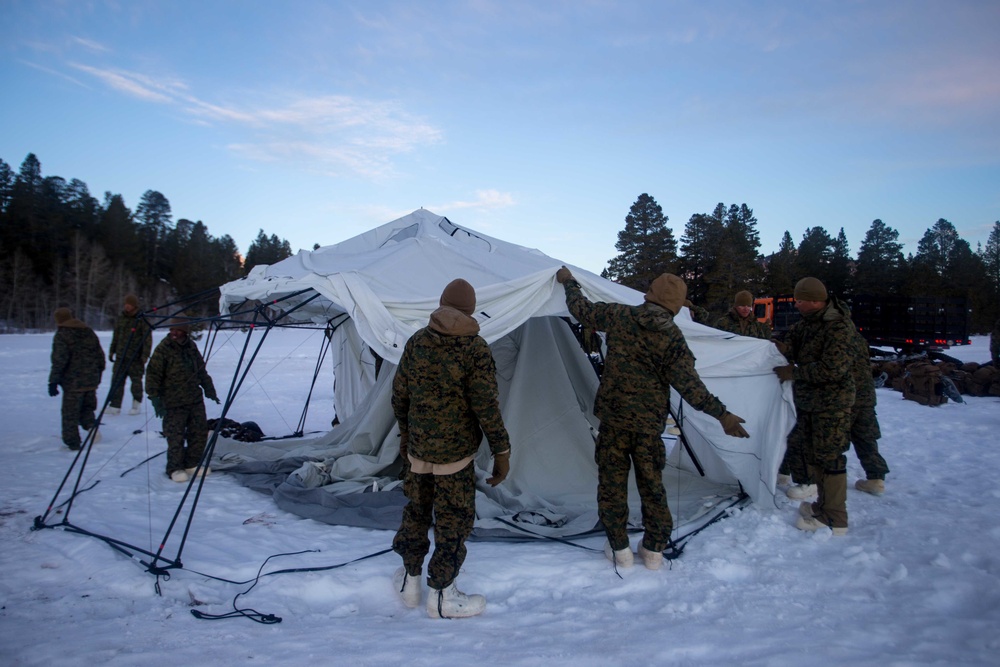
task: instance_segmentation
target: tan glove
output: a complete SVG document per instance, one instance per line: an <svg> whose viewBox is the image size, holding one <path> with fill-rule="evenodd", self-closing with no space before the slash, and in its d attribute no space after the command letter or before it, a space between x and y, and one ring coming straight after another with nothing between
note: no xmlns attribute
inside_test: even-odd
<svg viewBox="0 0 1000 667"><path fill-rule="evenodd" d="M738 416L727 411L723 415L719 420L726 434L733 437L749 438L749 434L741 425L746 421Z"/></svg>
<svg viewBox="0 0 1000 667"><path fill-rule="evenodd" d="M684 307L687 307L692 310L694 305L693 302L686 298L683 304Z"/></svg>
<svg viewBox="0 0 1000 667"><path fill-rule="evenodd" d="M567 267L563 266L556 272L556 279L558 283L562 284L574 278L570 270Z"/></svg>
<svg viewBox="0 0 1000 667"><path fill-rule="evenodd" d="M788 364L789 365L776 367L772 370L778 375L779 380L783 382L788 381L794 381L794 365Z"/></svg>
<svg viewBox="0 0 1000 667"><path fill-rule="evenodd" d="M495 487L504 481L509 474L510 466L510 451L494 455L493 475L486 480L490 486Z"/></svg>

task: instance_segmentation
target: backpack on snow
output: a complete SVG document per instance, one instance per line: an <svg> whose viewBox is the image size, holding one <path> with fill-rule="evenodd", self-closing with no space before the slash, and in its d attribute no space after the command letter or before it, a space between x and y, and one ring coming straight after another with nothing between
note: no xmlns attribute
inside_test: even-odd
<svg viewBox="0 0 1000 667"><path fill-rule="evenodd" d="M904 399L914 401L924 405L937 406L948 401L943 384L941 369L935 364L928 362L918 362L907 367L906 373L901 382Z"/></svg>

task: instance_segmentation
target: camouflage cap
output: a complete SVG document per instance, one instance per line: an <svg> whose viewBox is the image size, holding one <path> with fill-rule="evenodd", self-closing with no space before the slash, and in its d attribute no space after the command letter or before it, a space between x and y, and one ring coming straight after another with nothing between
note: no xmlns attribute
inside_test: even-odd
<svg viewBox="0 0 1000 667"><path fill-rule="evenodd" d="M652 302L665 308L676 315L683 305L687 295L687 287L685 282L679 277L673 274L665 273L654 279L645 296L645 301Z"/></svg>
<svg viewBox="0 0 1000 667"><path fill-rule="evenodd" d="M445 288L441 296L439 304L442 306L447 306L471 316L475 310L476 304L476 296L475 291L471 284L463 279L459 278L450 282Z"/></svg>

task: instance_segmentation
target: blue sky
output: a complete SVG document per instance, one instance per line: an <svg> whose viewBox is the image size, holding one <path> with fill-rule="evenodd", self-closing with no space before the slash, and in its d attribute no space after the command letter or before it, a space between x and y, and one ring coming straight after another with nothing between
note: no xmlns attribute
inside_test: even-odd
<svg viewBox="0 0 1000 667"><path fill-rule="evenodd" d="M597 272L606 265L631 204L645 191L659 201L678 239L691 215L711 211L717 203L750 205L757 217L764 253L774 251L786 229L798 244L807 227L844 228L853 254L876 217L898 230L908 253L939 217L949 219L974 249L1000 217L1000 5L992 0L618 2L518 0L321 2L316 0L162 1L0 0L0 156L16 171L29 151L40 158L44 174L81 179L100 200L105 191L122 194L133 211L146 189L166 195L175 219L202 220L213 235L230 234L244 253L260 228L289 240L294 249L335 243L422 206L461 224Z"/></svg>

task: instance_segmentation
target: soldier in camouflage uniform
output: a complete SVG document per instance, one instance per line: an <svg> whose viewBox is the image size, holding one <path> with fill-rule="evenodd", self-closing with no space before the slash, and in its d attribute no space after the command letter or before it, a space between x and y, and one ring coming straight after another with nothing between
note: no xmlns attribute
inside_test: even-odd
<svg viewBox="0 0 1000 667"><path fill-rule="evenodd" d="M798 480L805 476L817 486L818 500L814 503L802 502L796 528L812 531L827 527L836 535L846 534L848 526L846 468L846 452L850 445L851 409L855 401L855 386L852 374L852 360L856 357L854 337L856 332L846 307L834 298L829 298L825 286L818 279L810 277L799 281L794 289L795 306L803 316L788 332L785 353L791 364L773 369L781 381L793 381L794 399L797 412L797 423L788 437L785 464L791 466L793 478Z"/></svg>
<svg viewBox="0 0 1000 667"><path fill-rule="evenodd" d="M744 336L767 340L771 339L771 329L769 325L763 322L759 322L753 315L753 295L747 291L740 291L735 295L733 307L724 315L715 322L714 328Z"/></svg>
<svg viewBox="0 0 1000 667"><path fill-rule="evenodd" d="M166 473L175 482L186 482L196 473L207 475L210 471L206 464L199 468L207 440L207 419L203 396L219 404L219 400L211 377L207 372L205 362L189 334L190 328L185 321L171 320L169 334L158 344L151 357L146 372L146 390L156 415L163 418L163 433L168 443Z"/></svg>
<svg viewBox="0 0 1000 667"><path fill-rule="evenodd" d="M662 478L666 457L662 436L668 417L671 386L694 408L719 419L727 436L749 437L741 425L743 419L727 411L725 405L706 388L694 368L695 360L673 318L685 301L686 284L676 275L664 274L654 280L642 306L590 302L583 294L581 286L565 266L556 273L557 282L563 283L568 310L583 326L606 332L608 353L593 412L602 421L594 455L598 466L598 513L608 535L604 554L619 567L630 567L633 560L627 532L628 515L627 486L629 471L633 466L640 496L644 534L637 551L648 568L657 570L663 562L662 553L671 543L672 519Z"/></svg>
<svg viewBox="0 0 1000 667"><path fill-rule="evenodd" d="M113 364L112 384L110 398L110 407L106 410L110 414L120 414L126 379L131 380L131 394L133 398L133 405L128 414L138 414L143 398L143 387L142 380L145 366L152 348L152 337L150 327L144 319L137 317L139 310L139 303L136 295L130 294L125 297L123 309L116 322L109 350L108 358Z"/></svg>
<svg viewBox="0 0 1000 667"><path fill-rule="evenodd" d="M877 397L871 369L869 344L854 326L853 344L852 373L855 385L855 402L851 410L850 440L866 474L866 480L856 480L855 489L874 495L882 495L885 489L884 484L885 476L889 471L888 465L879 452L878 444L881 434L876 412Z"/></svg>
<svg viewBox="0 0 1000 667"><path fill-rule="evenodd" d="M439 308L432 313L428 326L419 330L407 341L393 381L392 406L400 431L400 454L404 462L404 492L409 501L392 545L405 564L395 574L396 587L407 606L414 607L420 603L420 577L424 559L429 550L428 530L434 525L435 548L428 565L427 582L431 590L426 603L427 612L432 618L473 616L485 609L485 598L480 595L467 595L458 590L454 582L466 557L465 541L471 533L475 517L476 476L473 459L485 434L494 457L493 474L487 481L492 487L501 483L509 473L510 443L499 409L495 364L489 346L479 334L479 323L471 317L477 303L474 289L466 280L456 279L443 290Z"/></svg>
<svg viewBox="0 0 1000 667"><path fill-rule="evenodd" d="M50 396L58 396L60 386L63 391L61 414L63 443L71 450L79 450L82 443L78 427L81 426L88 431L96 427L97 391L105 365L104 353L97 336L86 324L74 317L68 308L63 307L56 310L54 314L57 330L53 340L48 391ZM94 443L100 439L95 430Z"/></svg>

